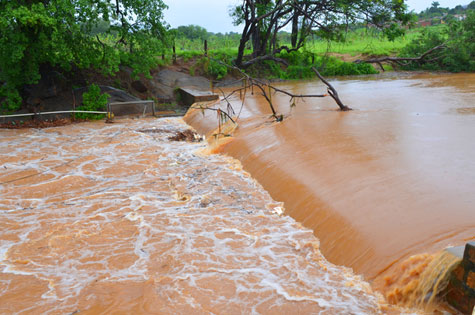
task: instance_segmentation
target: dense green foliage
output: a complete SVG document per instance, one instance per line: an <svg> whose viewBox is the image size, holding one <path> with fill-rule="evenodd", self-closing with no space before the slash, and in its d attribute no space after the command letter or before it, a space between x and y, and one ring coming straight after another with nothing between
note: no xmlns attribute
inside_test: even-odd
<svg viewBox="0 0 475 315"><path fill-rule="evenodd" d="M448 49L438 51L430 58L433 62L411 64L406 68L457 71L474 71L475 34L475 0L467 6L457 6L453 9L443 8L434 0L432 6L419 14L419 19L442 16L445 24L424 28L408 29L404 37L394 21L411 22L403 0L360 0L356 1L338 0L329 1L335 6L330 10L319 7L319 1L306 0L290 1L255 0L244 2L256 4L254 17L260 22L252 21L245 5L238 5L232 13L236 23L242 22L250 28L242 33L214 34L197 25L182 26L170 31L163 20L164 0L14 0L2 0L0 4L0 112L13 112L26 104L29 86L39 82L44 68L57 72L70 73L83 69L93 69L105 75L114 75L122 64L133 68L132 76L142 73L147 75L152 68L171 61L171 46L175 45L178 57L185 62L190 61L190 74L206 74L215 79L223 79L231 70L220 62L232 64L241 58L241 66L254 75L285 79L301 79L314 77L311 66L317 67L324 76L376 73L371 65L344 62L334 57L341 55L395 55L415 57L435 46L445 43ZM104 103L94 86L86 95L85 108L101 108L97 103ZM290 65L284 66L274 60L267 60L254 65L248 61L265 54L285 60ZM325 24L315 24L309 17L320 17L326 15ZM208 41L208 57L204 56L203 41ZM307 15L296 7L307 9Z"/></svg>
<svg viewBox="0 0 475 315"><path fill-rule="evenodd" d="M157 63L156 55L164 48L166 30L162 21L162 12L166 7L162 0L118 0L114 2L107 0L52 0L48 1L36 0L1 0L0 5L0 101L4 110L11 111L19 108L21 97L21 89L24 85L37 83L41 76L39 67L46 65L69 72L74 68L97 68L107 75L117 72L120 64L132 65L136 72L144 72ZM99 25L101 34L95 35Z"/></svg>
<svg viewBox="0 0 475 315"><path fill-rule="evenodd" d="M401 51L401 56L406 56L411 57L420 55L432 48L442 44L446 44L447 48L436 52L428 58L434 61L420 64L420 63L412 63L406 68L410 69L443 70L454 72L469 71L475 71L475 9L467 11L466 19L462 21L453 20L449 24L436 28L426 29L416 38Z"/></svg>
<svg viewBox="0 0 475 315"><path fill-rule="evenodd" d="M355 75L370 74L374 74L378 72L369 64L358 64L346 62L330 56L319 56L307 51L293 51L289 53L283 51L277 56L289 62L289 67L284 67L273 61L266 61L266 63L269 67L271 76L282 79L305 79L314 78L315 74L311 68L316 67L323 76Z"/></svg>
<svg viewBox="0 0 475 315"><path fill-rule="evenodd" d="M209 32L204 28L200 26L196 25L189 25L187 26L180 26L175 30L177 39L178 38L184 38L192 41L197 39L198 40L202 41L206 40L210 37L211 33L207 33Z"/></svg>
<svg viewBox="0 0 475 315"><path fill-rule="evenodd" d="M412 15L407 13L407 7L403 0L330 0L326 2L309 0L276 1L270 0L249 0L237 5L230 13L236 25L243 25L243 29L235 63L239 68L245 68L254 63L260 61L264 57L268 58L283 50L297 50L305 46L307 39L314 34L329 40L341 38L347 30L349 25L366 24L381 29L385 36L392 40L404 34L404 30L400 25L407 25L412 19ZM277 36L279 32L289 25L291 29L291 47L284 46L278 43ZM247 43L252 43L252 55L250 59L245 57L244 53Z"/></svg>
<svg viewBox="0 0 475 315"><path fill-rule="evenodd" d="M374 74L378 72L369 64L357 64L343 61L337 58L329 56L324 56L305 50L289 52L283 51L275 56L287 61L290 66L285 66L273 60L267 60L253 66L245 70L252 76L287 80L296 79L303 79L314 78L315 74L310 67L315 67L319 69L320 73L326 76ZM209 52L209 57L204 57L202 51L192 51L180 52L179 56L185 60L191 60L192 64L190 71L191 75L203 74L218 80L223 78L233 70L223 63L230 65L236 57L237 53L237 49L227 49L225 50L213 50Z"/></svg>
<svg viewBox="0 0 475 315"><path fill-rule="evenodd" d="M101 90L99 86L95 84L89 86L88 91L82 94L83 102L82 100L83 105L78 107L77 110L88 111L105 111L108 100L110 95L106 93L101 93ZM104 114L95 114L77 113L74 117L81 119L91 119L95 120L104 118Z"/></svg>
<svg viewBox="0 0 475 315"><path fill-rule="evenodd" d="M219 80L223 78L228 74L229 68L225 64L230 65L235 57L237 53L237 49L221 49L219 50L212 50L208 52L208 57L203 56L203 51L191 51L181 52L179 55L186 61L194 58L196 60L190 69L190 74L195 75L199 73L208 75L214 79Z"/></svg>

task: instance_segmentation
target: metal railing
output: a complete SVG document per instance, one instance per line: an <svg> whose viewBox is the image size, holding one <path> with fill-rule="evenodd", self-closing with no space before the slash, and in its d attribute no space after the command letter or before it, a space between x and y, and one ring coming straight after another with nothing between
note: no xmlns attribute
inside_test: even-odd
<svg viewBox="0 0 475 315"><path fill-rule="evenodd" d="M43 115L52 114L56 114L75 113L81 113L100 114L108 114L108 112L102 111L90 111L74 110L71 110L67 111L56 111L44 112L30 113L20 114L4 115L0 115L0 118L19 117Z"/></svg>
<svg viewBox="0 0 475 315"><path fill-rule="evenodd" d="M143 111L142 116L145 116L148 106L151 103L152 115L155 116L155 104L153 100L146 100L144 101L137 101L119 102L107 103L107 111L92 111L76 110L54 111L42 112L30 113L18 114L4 115L0 115L0 118L24 117L31 116L49 115L60 114L72 114L76 113L97 114L104 114L110 117L109 113L113 113L112 108L114 106L122 105L141 104L146 104Z"/></svg>
<svg viewBox="0 0 475 315"><path fill-rule="evenodd" d="M118 102L108 103L107 106L108 112L113 112L112 110L112 106L121 105L140 104L151 104L152 111L152 115L155 116L155 104L153 100L147 100L143 101L134 101L122 102ZM147 105L144 106L144 112L143 110L142 116L145 116L145 114L147 110Z"/></svg>

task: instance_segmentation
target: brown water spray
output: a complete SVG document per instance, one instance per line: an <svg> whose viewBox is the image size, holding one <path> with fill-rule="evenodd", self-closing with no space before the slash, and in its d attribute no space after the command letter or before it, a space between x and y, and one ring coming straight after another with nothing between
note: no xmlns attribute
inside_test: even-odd
<svg viewBox="0 0 475 315"><path fill-rule="evenodd" d="M389 303L403 305L407 307L421 309L427 312L432 312L440 308L440 298L443 294L448 284L451 271L455 268L460 261L459 257L445 251L443 251L432 255L424 254L412 256L401 264L392 275L385 277L385 287L381 288L384 292Z"/></svg>

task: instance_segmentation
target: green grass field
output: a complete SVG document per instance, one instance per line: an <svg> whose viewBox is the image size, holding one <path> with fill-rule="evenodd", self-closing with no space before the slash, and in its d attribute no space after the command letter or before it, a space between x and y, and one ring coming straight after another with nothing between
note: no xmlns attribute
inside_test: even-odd
<svg viewBox="0 0 475 315"><path fill-rule="evenodd" d="M317 40L308 40L303 50L320 55L327 53L347 54L352 56L356 56L361 54L370 55L395 55L418 35L422 30L422 28L416 28L407 30L405 35L393 41L389 41L380 31L362 28L347 33L344 42ZM177 46L177 55L186 59L203 54L202 43L198 41L191 41L186 44L182 43ZM223 42L211 41L208 44L210 52L223 53L230 55L236 55L238 42L233 43L228 40L223 40ZM439 25L429 27L432 29L443 27ZM290 43L284 42L280 44L290 46Z"/></svg>
<svg viewBox="0 0 475 315"><path fill-rule="evenodd" d="M361 28L347 33L344 42L317 40L308 40L304 47L297 52L288 53L284 50L276 56L287 60L289 66L285 68L273 61L266 61L259 67L248 69L252 74L273 78L290 79L303 79L315 76L310 67L315 66L320 69L323 75L331 76L338 75L351 75L376 73L377 72L370 64L354 64L349 56L371 55L378 56L398 55L404 47L419 36L423 29L419 28L408 30L405 35L390 42L379 30ZM219 60L229 64L236 58L238 50L237 45L233 47L220 46L217 42L210 42L208 54L210 59L203 57L204 50L196 45L189 45L190 49L177 49L177 56L184 61L194 60L194 64L190 70L192 76L198 71L209 75L217 79L222 79L230 70L215 60ZM431 29L439 31L444 26L432 26ZM245 55L251 54L251 50L246 50ZM291 46L284 42L283 45Z"/></svg>
<svg viewBox="0 0 475 315"><path fill-rule="evenodd" d="M379 32L372 30L361 29L347 33L346 42L339 42L313 41L309 41L306 46L307 50L317 54L333 53L346 54L353 56L360 55L360 54L381 56L386 55L396 55L408 44L420 34L423 28L416 28L407 30L405 35L393 41L389 41L386 37ZM442 24L435 26L431 26L430 29L434 30L438 30L443 28Z"/></svg>
<svg viewBox="0 0 475 315"><path fill-rule="evenodd" d="M369 55L392 55L396 54L413 39L416 33L410 33L403 37L398 38L394 41L390 41L383 37L378 37L362 34L355 33L353 34L349 34L349 38L347 38L346 42L337 42L315 41L309 42L305 48L313 53L320 54L330 53L347 54L354 56L362 54Z"/></svg>

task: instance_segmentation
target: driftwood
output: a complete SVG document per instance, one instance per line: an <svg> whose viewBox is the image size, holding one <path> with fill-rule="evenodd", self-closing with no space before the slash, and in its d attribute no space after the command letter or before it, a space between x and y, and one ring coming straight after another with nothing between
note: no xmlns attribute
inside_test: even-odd
<svg viewBox="0 0 475 315"><path fill-rule="evenodd" d="M274 57L273 55L263 55L265 56L260 56L252 59L248 61L242 63L242 68L246 68L250 66L255 63L266 60L270 60L286 65L284 66L288 66L289 65L287 61L281 58Z"/></svg>
<svg viewBox="0 0 475 315"><path fill-rule="evenodd" d="M334 100L340 108L340 110L344 111L348 111L352 109L348 107L342 103L336 90L327 80L322 77L315 67L312 67L312 69L316 74L321 81L326 85L327 85L328 89L327 88L328 93Z"/></svg>
<svg viewBox="0 0 475 315"><path fill-rule="evenodd" d="M242 77L240 81L243 83L243 86L235 89L227 95L221 90L224 99L228 105L228 112L235 113L228 98L237 93L241 95L244 91L244 97L248 90L254 91L254 87L261 92L260 93L266 100L272 113L272 117L277 121L282 121L284 117L276 112L272 99L272 93L280 93L288 96L291 98L291 102L298 98L307 98L324 97L331 96L342 111L347 111L352 109L342 103L336 90L327 80L323 78L316 68L312 68L318 77L327 87L328 94L295 94L285 90L276 87L267 82L254 78L247 74L239 68L225 63L219 60L213 59L215 61L240 73ZM232 116L222 111L229 120ZM242 107L244 104L244 99L242 99ZM200 108L203 110L211 108ZM293 101L292 106L296 103ZM236 121L230 119L234 122Z"/></svg>
<svg viewBox="0 0 475 315"><path fill-rule="evenodd" d="M226 120L227 119L228 119L235 124L236 124L235 120L231 117L231 114L227 113L228 112L222 110L219 108L214 108L201 105L197 104L193 104L192 108L197 109L199 109L203 111L205 110L209 110L217 112L218 118L220 119L223 117L220 115L224 115ZM234 113L234 111L231 112Z"/></svg>
<svg viewBox="0 0 475 315"><path fill-rule="evenodd" d="M387 62L391 63L392 65L405 66L409 65L412 62L416 62L420 64L429 62L433 62L439 59L441 57L437 57L427 60L426 58L434 52L438 50L446 49L447 47L445 43L434 47L425 52L418 57L407 58L403 57L388 57L390 56L385 57L370 59L363 60L359 59L354 61L354 63L374 63L378 64L383 72L384 70L382 63Z"/></svg>

